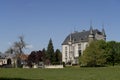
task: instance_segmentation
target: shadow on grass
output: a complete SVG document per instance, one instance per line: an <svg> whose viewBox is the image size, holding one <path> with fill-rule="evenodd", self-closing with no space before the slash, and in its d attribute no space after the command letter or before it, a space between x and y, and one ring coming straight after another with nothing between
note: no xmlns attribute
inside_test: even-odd
<svg viewBox="0 0 120 80"><path fill-rule="evenodd" d="M45 80L43 79L29 79L17 78L0 78L0 80Z"/></svg>

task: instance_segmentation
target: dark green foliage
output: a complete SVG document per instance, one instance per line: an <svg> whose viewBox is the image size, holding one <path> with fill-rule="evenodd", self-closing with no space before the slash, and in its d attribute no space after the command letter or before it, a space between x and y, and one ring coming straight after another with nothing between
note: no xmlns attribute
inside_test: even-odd
<svg viewBox="0 0 120 80"><path fill-rule="evenodd" d="M62 54L59 49L56 49L55 54L55 62L60 64L62 60Z"/></svg>
<svg viewBox="0 0 120 80"><path fill-rule="evenodd" d="M50 63L56 62L55 61L54 48L53 46L52 39L50 39L48 44L47 51L46 58L50 60Z"/></svg>
<svg viewBox="0 0 120 80"><path fill-rule="evenodd" d="M61 64L62 59L62 55L59 49L56 49L55 53L54 51L54 47L52 41L52 39L50 39L48 44L47 51L43 50L46 54L46 58L45 63L49 63L55 65Z"/></svg>
<svg viewBox="0 0 120 80"><path fill-rule="evenodd" d="M49 43L46 51L44 47L42 51L35 51L31 52L31 53L28 58L28 64L31 65L32 65L32 63L38 64L40 61L44 62L44 64L48 65L52 64L53 65L57 65L61 64L62 59L62 55L59 49L56 49L55 53L54 50L53 44L51 39L50 38Z"/></svg>
<svg viewBox="0 0 120 80"><path fill-rule="evenodd" d="M63 62L63 67L65 67L65 62Z"/></svg>
<svg viewBox="0 0 120 80"><path fill-rule="evenodd" d="M114 67L115 63L119 64L120 62L120 43L119 42L111 41L109 42L107 42L107 47L106 51L107 55L107 63L112 64Z"/></svg>
<svg viewBox="0 0 120 80"><path fill-rule="evenodd" d="M87 47L83 54L80 58L80 65L83 66L89 66L93 67L100 66L104 66L104 65L106 61L105 53L106 43L107 42L101 40L99 41L94 41L90 43L89 47Z"/></svg>
<svg viewBox="0 0 120 80"><path fill-rule="evenodd" d="M80 58L80 64L82 64L84 66L95 66L107 64L112 64L114 66L116 64L120 64L120 42L112 41L107 42L103 41L99 40L101 41L97 41L91 42L91 44L89 46L89 48L88 46L84 52L84 53Z"/></svg>

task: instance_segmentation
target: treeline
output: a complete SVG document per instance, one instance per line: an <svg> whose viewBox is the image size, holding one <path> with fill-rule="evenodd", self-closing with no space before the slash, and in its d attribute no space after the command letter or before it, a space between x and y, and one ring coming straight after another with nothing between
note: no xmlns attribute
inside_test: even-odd
<svg viewBox="0 0 120 80"><path fill-rule="evenodd" d="M38 66L40 62L42 62L46 65L52 65L56 64L54 65L58 64L61 64L62 62L62 54L60 50L58 49L54 50L54 48L53 44L52 39L50 39L46 50L44 47L43 50L33 51L27 56L26 54L27 58L28 59L23 60L21 57L21 55L25 54L24 53L24 50L28 48L26 47L29 46L24 40L24 36L19 36L18 40L19 38L19 40L14 42L12 45L12 46L9 47L5 52L5 54L14 54L15 56L16 61L17 59L17 63L15 65L16 67L20 67L24 65L22 64L26 65L33 66L31 65L38 64Z"/></svg>
<svg viewBox="0 0 120 80"><path fill-rule="evenodd" d="M84 52L83 51L83 55L81 55L79 61L81 66L87 66L94 67L99 66L114 65L112 66L120 64L120 42L112 41L104 42L106 41L101 40L99 41L95 41L91 42Z"/></svg>
<svg viewBox="0 0 120 80"><path fill-rule="evenodd" d="M59 49L56 49L54 52L54 47L52 41L52 39L50 39L48 44L47 51L45 48L41 51L42 50L36 51L32 51L28 57L28 65L32 65L34 62L34 64L38 64L38 66L40 62L42 62L47 65L54 65L61 64L62 60L62 54Z"/></svg>

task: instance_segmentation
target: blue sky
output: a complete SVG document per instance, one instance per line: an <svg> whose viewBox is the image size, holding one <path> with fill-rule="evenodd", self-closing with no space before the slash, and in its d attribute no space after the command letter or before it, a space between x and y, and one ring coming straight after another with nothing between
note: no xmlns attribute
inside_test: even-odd
<svg viewBox="0 0 120 80"><path fill-rule="evenodd" d="M120 0L0 0L0 51L4 52L6 50L10 47L13 42L18 40L18 36L23 35L24 35L25 39L25 41L33 48L28 49L27 52L28 53L33 50L39 50L47 47L49 39L52 38L55 50L56 48L61 49L61 45L63 41L67 35L75 30L77 31L88 30L90 26L90 22L92 19L92 22L93 28L101 30L102 29L102 25L104 22L104 27L106 31L107 37L107 41L111 40L120 41L119 33L120 29Z"/></svg>

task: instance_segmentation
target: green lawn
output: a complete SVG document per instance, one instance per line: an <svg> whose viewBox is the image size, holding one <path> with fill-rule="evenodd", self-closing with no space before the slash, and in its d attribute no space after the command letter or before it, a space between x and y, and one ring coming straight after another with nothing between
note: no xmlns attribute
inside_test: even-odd
<svg viewBox="0 0 120 80"><path fill-rule="evenodd" d="M17 69L19 68L15 69L0 69L0 80L17 80L15 79L22 80L120 80L120 67L116 66L117 67L110 67L94 68L72 68L56 69Z"/></svg>

